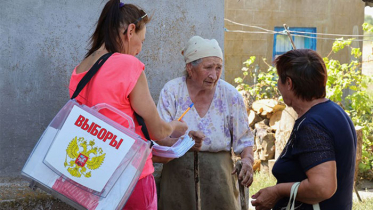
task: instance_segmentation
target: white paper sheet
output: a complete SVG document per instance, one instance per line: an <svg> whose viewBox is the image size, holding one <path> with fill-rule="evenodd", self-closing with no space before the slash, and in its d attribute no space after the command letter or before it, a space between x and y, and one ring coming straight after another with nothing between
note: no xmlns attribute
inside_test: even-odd
<svg viewBox="0 0 373 210"><path fill-rule="evenodd" d="M193 147L195 143L194 140L187 135L180 137L176 143L171 147L158 145L158 144L154 142L153 150L153 154L157 156L169 158L178 158L184 155L189 149Z"/></svg>

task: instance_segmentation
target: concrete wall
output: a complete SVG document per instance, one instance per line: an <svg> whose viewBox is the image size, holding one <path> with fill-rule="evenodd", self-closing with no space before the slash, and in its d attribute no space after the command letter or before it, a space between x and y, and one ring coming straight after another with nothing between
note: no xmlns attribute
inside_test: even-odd
<svg viewBox="0 0 373 210"><path fill-rule="evenodd" d="M362 27L364 20L364 9L365 3L360 0L279 0L275 1L271 0L225 0L225 18L243 24L257 26L271 30L277 26L282 27L285 22L288 27L316 27L318 33L347 34L363 34ZM243 66L243 62L253 55L257 56L256 64L259 64L261 70L267 70L268 68L264 63L261 58L266 58L269 63L272 63L273 44L274 34L259 34L239 33L225 32L225 64L226 74L225 79L229 82L233 84L234 78L242 75L241 69ZM328 55L331 49L333 41L318 39L316 49L323 57ZM225 28L232 30L255 31L260 31L262 30L236 25L225 21ZM350 57L348 50L344 50L341 54L332 57L344 61L349 61ZM362 42L355 42L355 47L362 47Z"/></svg>
<svg viewBox="0 0 373 210"><path fill-rule="evenodd" d="M25 162L46 126L68 99L68 84L70 75L73 69L83 58L86 51L89 37L94 29L94 25L106 1L96 0L81 0L77 1L65 0L56 1L48 0L3 0L0 12L0 128L0 182L18 177ZM167 81L181 75L185 65L180 52L187 40L194 35L217 39L223 48L224 42L223 24L224 6L224 0L209 0L203 1L195 0L185 1L179 0L171 1L165 0L155 1L151 0L137 1L126 1L137 4L150 14L154 14L152 21L148 24L146 39L142 52L138 57L146 64L146 71L152 96L156 100L161 89Z"/></svg>

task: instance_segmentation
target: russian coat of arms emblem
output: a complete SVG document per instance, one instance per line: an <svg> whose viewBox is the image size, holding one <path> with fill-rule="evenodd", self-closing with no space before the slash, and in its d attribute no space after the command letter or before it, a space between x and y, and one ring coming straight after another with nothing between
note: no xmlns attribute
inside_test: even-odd
<svg viewBox="0 0 373 210"><path fill-rule="evenodd" d="M95 144L94 139L88 142L82 137L75 137L69 144L66 150L66 156L64 166L71 175L79 178L83 176L87 178L91 177L91 170L96 170L101 166L104 161L106 153L103 153L102 149L98 147L94 147Z"/></svg>

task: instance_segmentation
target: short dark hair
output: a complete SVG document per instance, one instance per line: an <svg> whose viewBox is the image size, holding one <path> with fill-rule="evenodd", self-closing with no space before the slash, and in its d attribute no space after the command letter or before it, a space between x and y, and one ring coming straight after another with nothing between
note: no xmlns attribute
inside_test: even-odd
<svg viewBox="0 0 373 210"><path fill-rule="evenodd" d="M143 28L150 20L149 16L142 17L146 14L143 10L132 4L121 4L120 0L111 0L107 2L101 13L95 30L91 37L90 41L91 47L87 53L85 57L87 57L102 46L104 43L107 50L112 53L119 52L123 44L121 40L117 38L121 36L120 29L121 27L126 26L139 20L136 24L135 32L137 32Z"/></svg>
<svg viewBox="0 0 373 210"><path fill-rule="evenodd" d="M294 49L296 50L291 50L280 56L276 58L274 62L276 66L278 75L280 80L279 80L283 85L286 81L287 77L292 79L293 86L293 90L296 96L304 100L309 101L320 98L324 98L326 95L327 71L324 61L318 53L312 50L308 49Z"/></svg>

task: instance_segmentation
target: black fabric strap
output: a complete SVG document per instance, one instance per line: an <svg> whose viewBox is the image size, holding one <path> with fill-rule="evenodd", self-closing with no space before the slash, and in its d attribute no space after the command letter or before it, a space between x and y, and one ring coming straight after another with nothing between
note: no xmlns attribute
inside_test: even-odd
<svg viewBox="0 0 373 210"><path fill-rule="evenodd" d="M141 129L143 133L145 138L149 141L150 141L150 148L152 148L154 144L154 143L150 138L146 125L142 117L135 112L134 112L136 119L138 123L138 124L142 126Z"/></svg>
<svg viewBox="0 0 373 210"><path fill-rule="evenodd" d="M147 140L151 140L149 134L145 123L142 117L135 112L136 119L139 125L143 126L142 127L141 129L144 135Z"/></svg>
<svg viewBox="0 0 373 210"><path fill-rule="evenodd" d="M151 142L150 147L151 148L153 147L154 143L150 138L146 125L142 117L135 112L136 119L138 122L138 124L142 126L141 129L143 133L145 138Z"/></svg>
<svg viewBox="0 0 373 210"><path fill-rule="evenodd" d="M78 84L76 89L74 93L71 98L72 99L76 98L86 85L91 79L98 71L105 62L112 54L113 53L107 53L105 54L99 58L89 71L84 76Z"/></svg>
<svg viewBox="0 0 373 210"><path fill-rule="evenodd" d="M107 53L99 58L96 62L83 78L81 80L78 84L76 89L74 93L71 98L72 99L76 98L83 89L92 78L98 71L105 62L113 53ZM140 116L135 112L136 120L139 122L137 123L143 127L141 129L146 139L151 141L151 143L150 147L154 146L153 145L153 143L151 140L145 123L142 117Z"/></svg>

